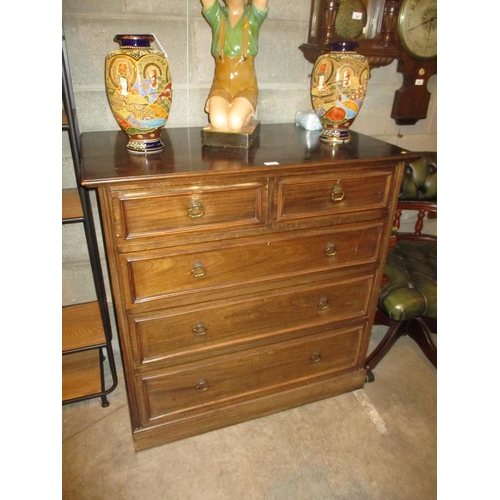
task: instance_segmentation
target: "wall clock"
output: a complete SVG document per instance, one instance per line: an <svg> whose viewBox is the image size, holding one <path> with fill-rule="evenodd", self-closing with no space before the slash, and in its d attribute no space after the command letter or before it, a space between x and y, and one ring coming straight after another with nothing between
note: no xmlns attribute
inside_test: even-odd
<svg viewBox="0 0 500 500"><path fill-rule="evenodd" d="M420 59L431 59L437 56L437 0L404 0L400 7L399 18L399 33L401 42L408 53L414 57Z"/></svg>
<svg viewBox="0 0 500 500"><path fill-rule="evenodd" d="M398 62L397 71L403 74L403 86L396 91L391 116L398 125L413 125L419 120L426 118L431 95L427 89L427 84L430 77L437 73L437 0L403 0L399 9L398 24L398 33L403 50Z"/></svg>

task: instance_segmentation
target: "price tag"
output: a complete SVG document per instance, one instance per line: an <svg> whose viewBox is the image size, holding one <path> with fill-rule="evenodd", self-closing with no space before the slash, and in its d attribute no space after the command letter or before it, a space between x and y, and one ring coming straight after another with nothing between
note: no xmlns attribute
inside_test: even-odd
<svg viewBox="0 0 500 500"><path fill-rule="evenodd" d="M363 13L361 12L353 12L352 17L352 19L358 20L362 20L363 17Z"/></svg>
<svg viewBox="0 0 500 500"><path fill-rule="evenodd" d="M418 86L424 85L424 80L422 79L416 79L415 81L415 85Z"/></svg>

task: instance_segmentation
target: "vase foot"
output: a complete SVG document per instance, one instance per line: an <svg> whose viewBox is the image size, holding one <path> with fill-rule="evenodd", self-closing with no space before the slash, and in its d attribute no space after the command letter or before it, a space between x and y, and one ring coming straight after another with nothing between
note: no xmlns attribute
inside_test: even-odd
<svg viewBox="0 0 500 500"><path fill-rule="evenodd" d="M162 152L164 148L164 146L160 140L146 141L131 140L130 139L128 143L126 149L130 154L141 155L156 154Z"/></svg>
<svg viewBox="0 0 500 500"><path fill-rule="evenodd" d="M351 138L349 133L347 130L329 129L323 129L320 135L320 141L331 144L343 144L349 142Z"/></svg>

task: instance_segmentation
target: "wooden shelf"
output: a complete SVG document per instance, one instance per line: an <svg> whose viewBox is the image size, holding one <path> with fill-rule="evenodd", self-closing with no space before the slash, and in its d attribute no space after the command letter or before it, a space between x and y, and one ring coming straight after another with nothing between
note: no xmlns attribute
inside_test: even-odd
<svg viewBox="0 0 500 500"><path fill-rule="evenodd" d="M367 57L369 63L370 69L377 68L389 65L394 59L398 59L400 56L401 50L395 46L386 47L377 43L376 41L364 39L356 40L359 45L356 52ZM305 43L298 47L302 52L306 60L313 64L314 64L319 56L330 52L331 48L329 46L318 44L320 45Z"/></svg>
<svg viewBox="0 0 500 500"><path fill-rule="evenodd" d="M96 346L105 345L106 341L98 301L62 307L62 351L66 352L89 347Z"/></svg>
<svg viewBox="0 0 500 500"><path fill-rule="evenodd" d="M77 187L70 189L62 189L62 220L67 221L71 219L79 219L83 217L83 211L79 194Z"/></svg>
<svg viewBox="0 0 500 500"><path fill-rule="evenodd" d="M62 356L62 398L63 402L69 400L101 392L101 387L99 349L92 350L73 353Z"/></svg>

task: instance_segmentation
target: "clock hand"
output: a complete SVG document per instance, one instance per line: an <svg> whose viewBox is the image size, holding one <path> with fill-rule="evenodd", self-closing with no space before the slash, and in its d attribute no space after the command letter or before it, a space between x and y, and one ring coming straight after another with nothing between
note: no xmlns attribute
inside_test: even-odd
<svg viewBox="0 0 500 500"><path fill-rule="evenodd" d="M408 29L408 31L412 31L417 28L435 20L436 18L437 20L437 13L436 15L423 22L420 24Z"/></svg>
<svg viewBox="0 0 500 500"><path fill-rule="evenodd" d="M429 28L427 35L427 38L425 46L425 52L427 52L428 45L429 43L429 39L431 31Z"/></svg>

